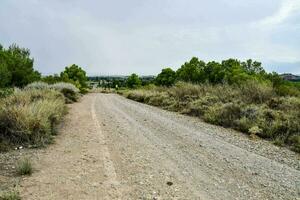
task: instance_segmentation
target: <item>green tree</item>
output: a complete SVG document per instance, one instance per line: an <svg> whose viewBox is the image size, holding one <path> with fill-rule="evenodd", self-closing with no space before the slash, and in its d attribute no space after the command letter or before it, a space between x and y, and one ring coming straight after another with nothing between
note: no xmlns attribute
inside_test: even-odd
<svg viewBox="0 0 300 200"><path fill-rule="evenodd" d="M48 83L49 84L53 84L59 82L63 81L62 80L61 77L56 74L52 75L49 75L42 78L42 81Z"/></svg>
<svg viewBox="0 0 300 200"><path fill-rule="evenodd" d="M0 44L0 72L1 76L0 83L1 86L7 86L14 87L12 86L22 87L28 84L29 83L39 80L41 78L41 74L38 71L34 70L33 66L34 60L30 57L30 53L29 49L21 48L15 44L13 44L8 49L4 49Z"/></svg>
<svg viewBox="0 0 300 200"><path fill-rule="evenodd" d="M252 59L248 59L246 62L242 62L241 64L242 66L248 73L253 74L260 74L265 73L265 71L262 66L260 62L254 61L253 63Z"/></svg>
<svg viewBox="0 0 300 200"><path fill-rule="evenodd" d="M6 64L4 63L0 63L0 88L3 88L9 86L9 85L11 81L11 73L8 69Z"/></svg>
<svg viewBox="0 0 300 200"><path fill-rule="evenodd" d="M209 83L215 84L222 83L224 82L225 72L225 71L221 64L217 62L213 61L212 62L208 62L206 66L205 67L204 71L206 76Z"/></svg>
<svg viewBox="0 0 300 200"><path fill-rule="evenodd" d="M69 82L75 85L79 88L82 92L87 89L87 80L86 72L80 67L74 64L70 66L65 68L65 69L60 75L61 80L65 82Z"/></svg>
<svg viewBox="0 0 300 200"><path fill-rule="evenodd" d="M204 82L205 80L205 75L204 70L205 66L205 62L198 59L199 58L194 57L188 62L187 62L183 65L176 71L176 75L178 79L183 81L197 83Z"/></svg>
<svg viewBox="0 0 300 200"><path fill-rule="evenodd" d="M132 74L127 78L126 83L127 87L130 88L134 89L140 87L141 85L141 80L137 74L134 73Z"/></svg>
<svg viewBox="0 0 300 200"><path fill-rule="evenodd" d="M175 83L176 77L176 72L174 71L170 68L164 68L166 69L162 69L161 73L159 74L158 75L155 79L155 83L158 85L165 86L171 86Z"/></svg>

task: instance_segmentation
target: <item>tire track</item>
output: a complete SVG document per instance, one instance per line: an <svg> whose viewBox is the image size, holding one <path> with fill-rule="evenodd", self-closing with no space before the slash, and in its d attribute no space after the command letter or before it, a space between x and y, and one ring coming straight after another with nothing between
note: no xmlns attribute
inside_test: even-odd
<svg viewBox="0 0 300 200"><path fill-rule="evenodd" d="M95 96L92 103L91 108L91 113L93 121L95 125L98 137L102 142L101 146L103 152L102 156L105 176L107 180L104 183L104 185L107 189L107 194L105 195L105 199L110 199L112 198L117 199L121 199L122 193L120 189L120 183L118 180L116 171L112 159L111 161L111 156L109 152L109 150L106 144L105 136L102 132L101 127L97 118L95 108L97 97L98 96Z"/></svg>

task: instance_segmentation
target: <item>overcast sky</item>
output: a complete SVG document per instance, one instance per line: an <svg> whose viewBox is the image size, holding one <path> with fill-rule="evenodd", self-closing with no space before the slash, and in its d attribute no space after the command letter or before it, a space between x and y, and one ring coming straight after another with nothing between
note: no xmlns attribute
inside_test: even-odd
<svg viewBox="0 0 300 200"><path fill-rule="evenodd" d="M171 67L176 70L180 65L194 56L206 61L233 58L243 59L252 58L263 62L264 67L269 71L300 73L300 0L159 0L50 0L0 0L0 43L6 47L13 43L30 49L35 61L35 68L45 74L59 73L65 66L75 63L81 66L91 75L123 75L135 72L141 75L157 74L164 67Z"/></svg>

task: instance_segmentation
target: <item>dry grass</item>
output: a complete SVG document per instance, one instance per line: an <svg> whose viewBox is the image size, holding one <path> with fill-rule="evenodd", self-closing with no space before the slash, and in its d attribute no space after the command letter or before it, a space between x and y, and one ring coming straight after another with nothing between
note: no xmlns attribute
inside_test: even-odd
<svg viewBox="0 0 300 200"><path fill-rule="evenodd" d="M48 90L50 89L58 91L62 93L66 99L66 103L70 103L75 102L78 100L80 90L74 85L70 83L62 82L60 82L50 85L44 82L33 82L25 87L25 90Z"/></svg>
<svg viewBox="0 0 300 200"><path fill-rule="evenodd" d="M161 107L165 109L179 112L200 117L205 121L214 124L232 128L241 131L250 135L255 135L269 139L274 140L276 144L284 144L290 146L295 151L300 152L300 98L296 96L291 96L281 97L277 95L270 83L263 83L256 81L249 81L241 85L225 85L227 84L213 85L205 84L197 85L180 82L174 86L169 88L159 87L144 88L136 90L130 90L123 93L126 97L134 100L152 105Z"/></svg>
<svg viewBox="0 0 300 200"><path fill-rule="evenodd" d="M0 100L0 136L2 139L11 143L18 144L22 143L33 144L41 146L50 142L55 130L55 126L59 123L66 111L65 100L63 96L60 92L52 90L43 90L33 89L31 90L17 90L11 95Z"/></svg>

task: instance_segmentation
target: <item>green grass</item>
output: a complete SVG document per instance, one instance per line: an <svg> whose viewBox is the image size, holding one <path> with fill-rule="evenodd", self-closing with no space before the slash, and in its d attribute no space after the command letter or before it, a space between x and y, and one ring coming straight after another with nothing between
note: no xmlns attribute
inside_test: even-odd
<svg viewBox="0 0 300 200"><path fill-rule="evenodd" d="M221 84L217 85L203 84L198 85L194 84L180 82L171 88L151 86L135 90L126 90L123 93L127 98L144 103L160 107L167 110L174 111L198 117L209 123L232 128L250 135L254 135L274 141L275 144L282 146L289 146L294 151L299 152L300 140L300 97L296 96L279 96L275 91L271 84L254 81L250 81L240 85L233 85Z"/></svg>
<svg viewBox="0 0 300 200"><path fill-rule="evenodd" d="M16 171L18 175L31 175L33 170L31 162L28 158L24 158L19 161L18 162L16 166Z"/></svg>
<svg viewBox="0 0 300 200"><path fill-rule="evenodd" d="M0 195L0 200L21 200L21 198L18 192L16 191L8 191L10 192L5 192L1 194Z"/></svg>

